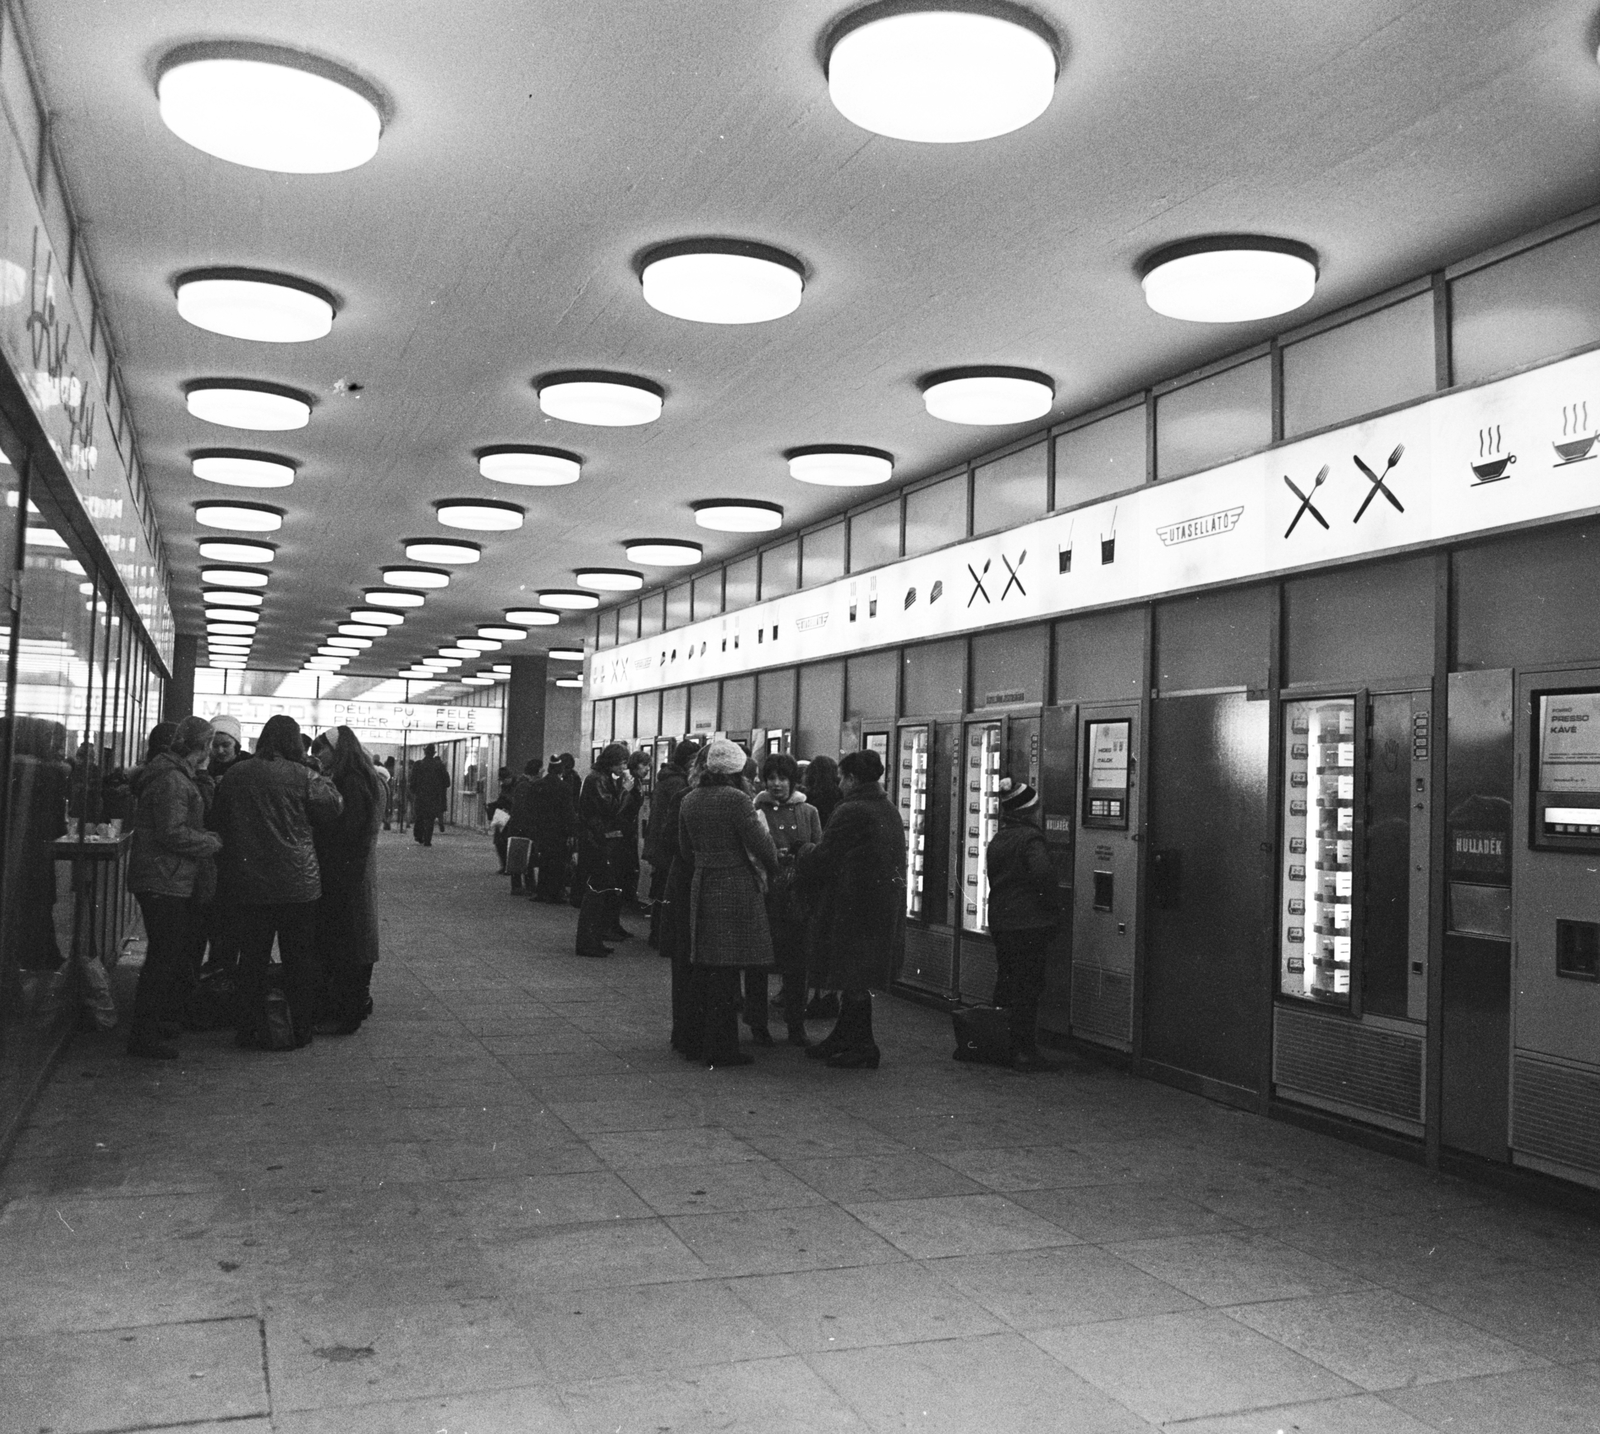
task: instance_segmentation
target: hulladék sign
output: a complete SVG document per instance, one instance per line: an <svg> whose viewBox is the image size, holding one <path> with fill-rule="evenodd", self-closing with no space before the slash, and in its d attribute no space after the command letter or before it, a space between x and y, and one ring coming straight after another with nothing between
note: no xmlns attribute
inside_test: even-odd
<svg viewBox="0 0 1600 1434"><path fill-rule="evenodd" d="M978 538L601 652L588 658L586 695L600 699L947 636L1421 549L1480 535L1600 512L1600 434L1600 351L1592 351L1481 386L1452 392L1182 478L1145 485L1008 531Z"/></svg>
<svg viewBox="0 0 1600 1434"><path fill-rule="evenodd" d="M304 731L311 734L342 725L349 726L359 736L373 741L414 744L421 740L497 735L503 730L503 713L499 706L482 707L370 702L327 699L290 699L196 694L195 704L198 715L209 717L226 714L236 717L252 739L271 716L281 713L294 717Z"/></svg>

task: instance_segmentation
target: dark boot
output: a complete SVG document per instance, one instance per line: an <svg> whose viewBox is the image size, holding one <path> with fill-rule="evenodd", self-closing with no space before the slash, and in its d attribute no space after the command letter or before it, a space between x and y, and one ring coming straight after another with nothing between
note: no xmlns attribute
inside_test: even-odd
<svg viewBox="0 0 1600 1434"><path fill-rule="evenodd" d="M881 1055L873 1037L871 993L865 991L843 993L839 1026L844 1032L839 1045L827 1058L826 1063L830 1068L857 1069L877 1069Z"/></svg>
<svg viewBox="0 0 1600 1434"><path fill-rule="evenodd" d="M660 932L663 908L663 904L659 899L650 903L649 914L650 918L647 943L650 948L656 950L660 950Z"/></svg>
<svg viewBox="0 0 1600 1434"><path fill-rule="evenodd" d="M751 1064L754 1058L738 1048L738 1011L739 972L732 969L699 968L693 973L701 983L704 1002L704 1036L701 1051L705 1065L713 1067Z"/></svg>
<svg viewBox="0 0 1600 1434"><path fill-rule="evenodd" d="M842 1012L834 1026L822 1040L809 1046L806 1051L806 1056L811 1059L826 1060L848 1043L849 1028L845 1015Z"/></svg>
<svg viewBox="0 0 1600 1434"><path fill-rule="evenodd" d="M579 913L576 934L576 951L579 956L599 957L612 955L610 948L603 945L606 921L606 894L590 887L586 892Z"/></svg>

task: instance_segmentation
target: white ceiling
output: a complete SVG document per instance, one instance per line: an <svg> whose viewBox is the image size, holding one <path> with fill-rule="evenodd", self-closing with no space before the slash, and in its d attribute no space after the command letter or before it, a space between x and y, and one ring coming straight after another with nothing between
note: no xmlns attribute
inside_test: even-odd
<svg viewBox="0 0 1600 1434"><path fill-rule="evenodd" d="M925 415L913 381L934 367L991 362L1042 368L1057 380L1059 419L1263 338L1271 326L1199 327L1157 317L1143 305L1134 265L1153 246L1200 233L1246 230L1303 239L1322 255L1322 282L1306 319L1600 200L1600 91L1591 6L1570 0L1049 0L1037 5L1067 40L1065 68L1050 111L1022 132L974 145L913 146L857 131L830 106L817 41L842 8L823 0L619 0L581 6L538 0L270 0L24 0L58 146L103 292L174 567L179 629L200 631L193 501L232 494L191 477L185 453L204 444L258 446L303 460L295 486L260 496L288 509L253 664L296 665L400 553L401 538L437 534L432 499L479 494L528 503L521 533L485 536L487 556L350 669L381 674L571 577L575 563L623 565L622 538L696 536L717 559L749 541L695 530L688 503L708 496L751 495L782 503L796 528L861 497L792 483L780 455L789 446L834 441L891 449L904 479L930 473L1015 434L945 425ZM376 159L347 174L290 177L236 167L186 147L158 120L154 66L177 43L244 38L305 48L362 73L392 98L393 116ZM743 329L692 325L646 307L630 262L646 245L704 233L759 239L796 253L809 269L805 303L791 318ZM343 302L331 337L278 347L221 338L187 326L174 311L173 275L206 264L286 270L328 286ZM586 429L541 418L530 380L556 368L636 371L666 386L665 417L644 429ZM189 418L180 386L209 375L287 382L321 396L309 428L258 441ZM553 490L508 489L477 477L473 448L521 440L573 448L589 460L581 484ZM523 651L576 635L571 623L535 631Z"/></svg>

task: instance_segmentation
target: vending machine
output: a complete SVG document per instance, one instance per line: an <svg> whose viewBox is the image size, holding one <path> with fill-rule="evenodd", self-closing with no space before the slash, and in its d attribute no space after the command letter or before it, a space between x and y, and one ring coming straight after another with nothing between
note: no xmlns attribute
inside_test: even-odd
<svg viewBox="0 0 1600 1434"><path fill-rule="evenodd" d="M1514 1162L1600 1189L1600 976L1600 669L1520 674L1517 681L1518 753L1513 868L1513 1029L1509 1144Z"/></svg>
<svg viewBox="0 0 1600 1434"><path fill-rule="evenodd" d="M957 824L951 816L959 808L958 789L962 728L956 721L927 719L901 722L894 732L895 745L887 789L898 810L906 832L908 859L904 958L899 982L918 991L948 999L955 996L956 943L953 919L959 904L952 877Z"/></svg>
<svg viewBox="0 0 1600 1434"><path fill-rule="evenodd" d="M962 860L961 867L962 899L961 926L964 932L984 933L988 931L988 881L985 861L987 848L999 826L999 786L1004 748L1004 726L1002 720L972 722L966 726L962 774Z"/></svg>
<svg viewBox="0 0 1600 1434"><path fill-rule="evenodd" d="M929 838L931 729L927 723L900 727L898 735L899 743L896 764L895 798L906 835L907 853L906 916L909 922L924 919Z"/></svg>

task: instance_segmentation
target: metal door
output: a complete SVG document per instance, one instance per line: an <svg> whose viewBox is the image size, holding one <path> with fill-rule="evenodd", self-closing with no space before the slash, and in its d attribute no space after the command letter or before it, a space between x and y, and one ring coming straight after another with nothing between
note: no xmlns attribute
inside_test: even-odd
<svg viewBox="0 0 1600 1434"><path fill-rule="evenodd" d="M1150 865L1143 995L1143 1059L1195 1078L1202 1087L1232 1088L1260 1095L1269 1034L1268 974L1271 969L1272 811L1268 788L1271 704L1234 693L1161 699L1152 704L1150 743Z"/></svg>
<svg viewBox="0 0 1600 1434"><path fill-rule="evenodd" d="M1064 920L1049 949L1045 988L1041 998L1040 1023L1045 1029L1065 1034L1070 1030L1073 901L1074 893L1074 841L1077 788L1077 709L1074 704L1044 708L1041 719L1039 787L1042 825L1055 877Z"/></svg>

